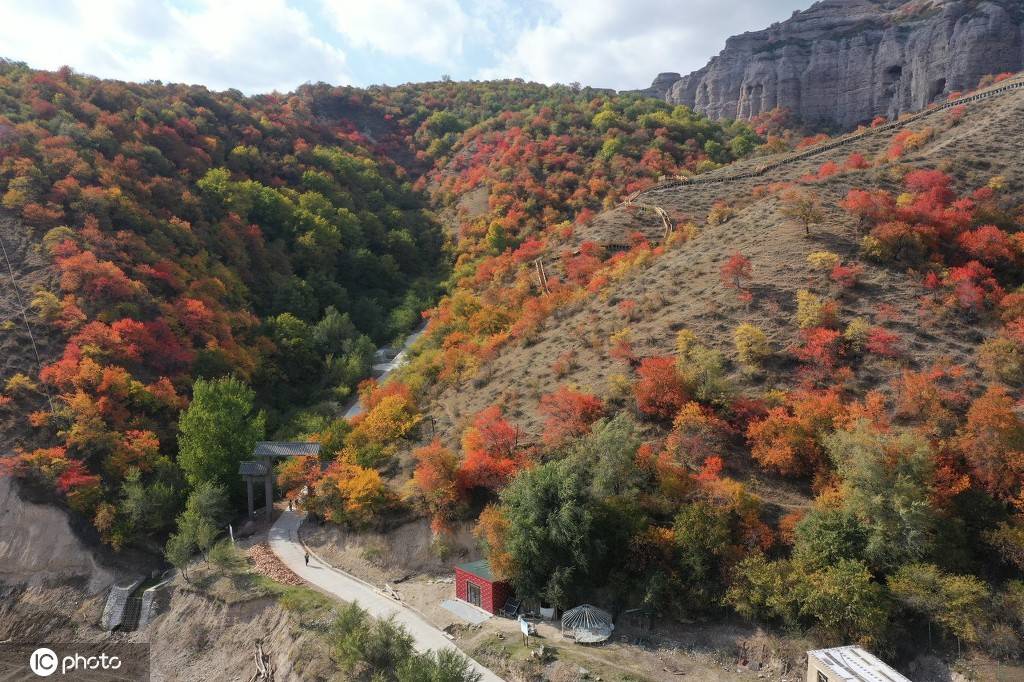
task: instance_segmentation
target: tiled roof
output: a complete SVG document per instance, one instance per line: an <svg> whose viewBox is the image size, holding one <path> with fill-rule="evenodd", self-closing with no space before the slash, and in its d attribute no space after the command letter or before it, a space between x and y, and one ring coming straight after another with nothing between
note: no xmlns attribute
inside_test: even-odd
<svg viewBox="0 0 1024 682"><path fill-rule="evenodd" d="M313 442L258 442L253 453L253 457L286 457L310 455L319 455L320 451L320 444Z"/></svg>
<svg viewBox="0 0 1024 682"><path fill-rule="evenodd" d="M267 473L267 467L264 462L256 461L242 461L239 465L238 473L242 476L265 476Z"/></svg>

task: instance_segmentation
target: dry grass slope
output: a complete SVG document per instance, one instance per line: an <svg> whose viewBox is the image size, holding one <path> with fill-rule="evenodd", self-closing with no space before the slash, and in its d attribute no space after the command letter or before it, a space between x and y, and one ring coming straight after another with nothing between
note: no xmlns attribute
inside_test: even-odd
<svg viewBox="0 0 1024 682"><path fill-rule="evenodd" d="M646 192L641 200L690 219L701 228L695 239L672 246L648 266L634 270L600 295L556 312L531 345L507 346L469 385L443 390L429 408L441 433L454 443L469 418L495 402L530 432L540 432L542 419L537 410L539 396L564 383L605 396L611 378L628 371L609 354L608 338L626 325L616 307L622 299L637 301L638 321L629 324L638 356L672 353L677 330L687 328L735 361L731 332L743 321L764 327L776 351L796 341L795 299L798 289L837 294L807 263L807 254L828 249L846 260L857 260L860 237L854 220L836 205L851 188L882 188L899 192L900 167L939 167L954 176L957 190L971 191L995 175L1003 175L1010 196L1024 189L1024 166L1019 153L1019 141L1024 135L1024 90L1016 90L970 104L959 126L947 127L943 111L908 125L913 130L934 125L936 133L928 143L893 163L835 175L810 187L821 196L828 218L808 236L781 213L776 192L754 200L754 188L771 183L792 183L829 160L841 164L854 152L873 160L884 153L897 130L885 130L774 170L761 177L739 179L721 184L678 186ZM942 357L967 365L976 374L974 351L990 332L953 318L933 320L919 316L920 284L896 268L867 264L861 284L852 292L838 293L842 323L861 315L877 322L879 306L889 306L887 328L900 334L907 352L903 363L875 359L858 375L863 389L883 385L905 366L921 368ZM576 239L610 241L636 230L655 235L659 220L653 212L621 205L598 216ZM753 262L753 302L746 306L719 281L720 266L736 251L744 254ZM793 364L777 361L756 377L733 371L739 387L748 390L789 386L795 378ZM804 503L803 496L786 482L777 481L761 493L784 508ZM735 216L722 225L706 225L707 212L720 200L736 208ZM555 359L570 348L577 352L576 367L560 380L550 368ZM732 174L754 169L772 160L754 159L720 172Z"/></svg>
<svg viewBox="0 0 1024 682"><path fill-rule="evenodd" d="M4 213L0 213L0 235L7 257L0 252L0 360L0 395L4 392L4 385L11 376L21 373L36 381L40 367L22 313L22 304L28 305L38 288L56 291L56 276L53 267L39 251L40 245L17 220ZM5 436L0 446L0 456L10 454L15 447L30 447L37 444L37 435L28 424L25 417L30 412L47 408L46 395L40 389L14 395L11 403L0 407L0 432ZM39 322L30 309L27 314L37 349L43 365L53 361L60 352L61 345L49 326ZM8 260L16 283L12 283Z"/></svg>

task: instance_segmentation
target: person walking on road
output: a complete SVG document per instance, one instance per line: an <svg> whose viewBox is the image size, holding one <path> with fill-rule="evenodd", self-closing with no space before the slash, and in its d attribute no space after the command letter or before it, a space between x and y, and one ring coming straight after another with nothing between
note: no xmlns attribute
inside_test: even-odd
<svg viewBox="0 0 1024 682"><path fill-rule="evenodd" d="M309 564L309 554L307 550L304 554L305 564L307 567Z"/></svg>

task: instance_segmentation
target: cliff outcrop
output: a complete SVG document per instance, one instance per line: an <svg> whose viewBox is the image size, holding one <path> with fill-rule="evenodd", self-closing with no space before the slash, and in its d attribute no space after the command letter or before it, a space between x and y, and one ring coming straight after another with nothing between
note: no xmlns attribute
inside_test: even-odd
<svg viewBox="0 0 1024 682"><path fill-rule="evenodd" d="M646 93L689 106L714 118L751 118L777 107L786 108L805 123L849 128L880 115L890 117L922 108L952 92L974 88L983 75L1024 69L1024 4L1019 0L824 0L766 29L729 38L723 51L703 68L666 84L674 74L660 73Z"/></svg>

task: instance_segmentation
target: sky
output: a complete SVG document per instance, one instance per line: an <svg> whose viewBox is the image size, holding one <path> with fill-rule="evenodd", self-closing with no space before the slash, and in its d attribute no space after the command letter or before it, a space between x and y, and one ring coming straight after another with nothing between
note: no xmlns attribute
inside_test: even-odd
<svg viewBox="0 0 1024 682"><path fill-rule="evenodd" d="M630 89L646 87L659 71L687 73L700 67L721 50L727 36L764 27L812 4L809 0L361 0L0 0L0 56L50 70L66 65L81 73L124 80L199 83L217 90L235 88L249 94L291 90L307 81L360 86L438 80L443 74L457 80L517 77L545 83L579 83L596 87Z"/></svg>

